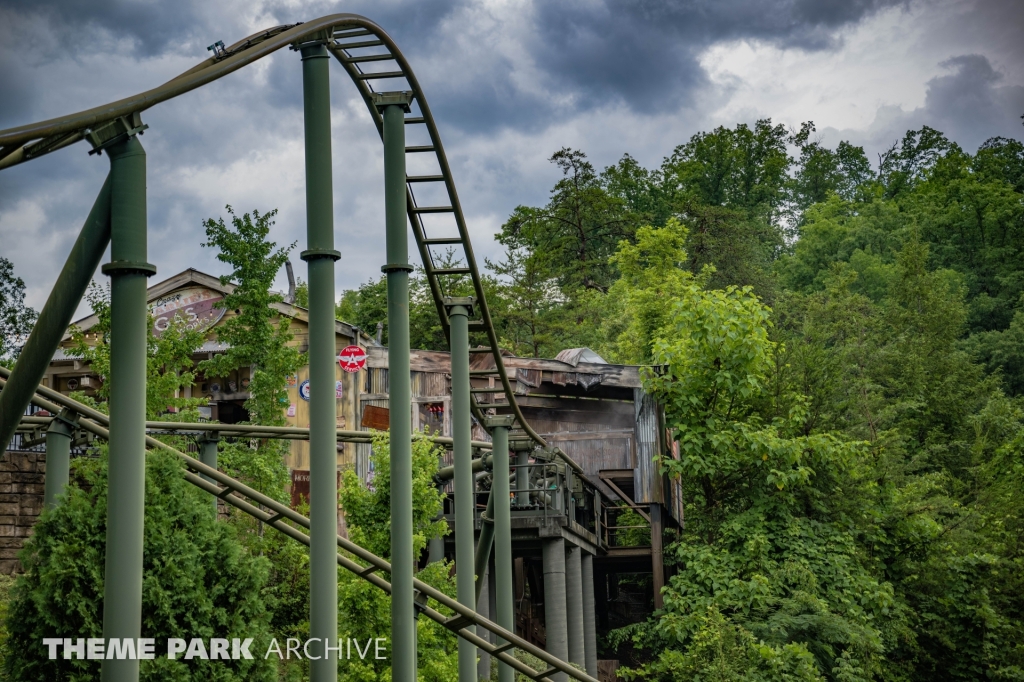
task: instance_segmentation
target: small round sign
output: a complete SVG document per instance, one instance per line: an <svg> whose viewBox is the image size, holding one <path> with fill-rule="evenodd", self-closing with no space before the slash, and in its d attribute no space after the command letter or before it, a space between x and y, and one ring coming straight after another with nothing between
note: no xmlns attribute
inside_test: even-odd
<svg viewBox="0 0 1024 682"><path fill-rule="evenodd" d="M306 401L310 401L310 384L309 380L305 380L300 383L298 390L298 393L301 398Z"/></svg>
<svg viewBox="0 0 1024 682"><path fill-rule="evenodd" d="M366 354L364 349L355 345L350 345L342 350L339 355L339 365L345 371L351 373L356 373L365 367L366 359Z"/></svg>

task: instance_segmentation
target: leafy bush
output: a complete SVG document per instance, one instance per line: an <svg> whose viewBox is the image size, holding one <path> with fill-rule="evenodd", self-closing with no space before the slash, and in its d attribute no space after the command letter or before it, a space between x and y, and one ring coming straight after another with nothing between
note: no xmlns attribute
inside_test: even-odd
<svg viewBox="0 0 1024 682"><path fill-rule="evenodd" d="M374 475L371 487L365 486L351 470L345 473L340 497L352 540L377 555L386 558L390 556L390 453L388 432L377 432L374 436L372 459ZM339 637L353 637L365 642L367 637L385 637L390 641L390 597L375 586L344 570L339 570ZM440 451L429 441L420 438L413 443L413 507L414 557L421 553L430 537L447 533L446 523L435 520L440 512L443 497L432 481L438 467ZM421 616L417 623L417 640L419 660L419 679L423 682L448 682L458 677L456 636L433 621ZM390 655L386 660L346 660L339 663L339 680L343 682L360 682L387 678L390 673ZM442 561L426 566L416 577L454 598L455 590L451 562ZM447 613L434 602L431 607Z"/></svg>
<svg viewBox="0 0 1024 682"><path fill-rule="evenodd" d="M244 552L230 525L217 522L211 512L209 497L185 482L178 460L169 453L154 451L147 455L142 636L156 638L157 659L140 661L140 679L156 681L219 680L275 680L273 663L262 658L269 640L268 615L262 590L267 580L268 562ZM99 460L76 460L74 474L77 484L69 486L60 505L43 513L20 557L26 572L16 583L7 619L9 654L3 666L13 680L97 680L100 661L48 659L43 637L100 637L102 633L102 606L107 504L107 466L105 454ZM166 638L255 638L251 649L255 660L171 660L166 657Z"/></svg>

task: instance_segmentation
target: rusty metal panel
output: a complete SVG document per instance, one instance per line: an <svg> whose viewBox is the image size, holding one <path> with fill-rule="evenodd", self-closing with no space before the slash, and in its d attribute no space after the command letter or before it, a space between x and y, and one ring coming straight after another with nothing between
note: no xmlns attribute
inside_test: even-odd
<svg viewBox="0 0 1024 682"><path fill-rule="evenodd" d="M535 388L539 387L542 381L542 371L534 369L524 369L520 368L516 370L516 386L514 392L518 395L528 395L531 388Z"/></svg>
<svg viewBox="0 0 1024 682"><path fill-rule="evenodd" d="M372 447L369 443L359 443L355 444L356 456L356 472L362 482L369 483L372 481L372 472L370 466L370 458ZM374 400L360 400L360 410L358 431L368 431L370 427L362 426L362 416L364 408L369 407L373 407L389 409L389 402L387 399L378 399ZM386 375L383 380L386 384Z"/></svg>
<svg viewBox="0 0 1024 682"><path fill-rule="evenodd" d="M360 425L367 428L379 430L388 430L390 425L390 409L373 405L364 405L363 407Z"/></svg>
<svg viewBox="0 0 1024 682"><path fill-rule="evenodd" d="M642 389L636 388L634 392L634 407L636 418L636 465L634 470L635 502L640 504L665 502L661 482L661 477L658 473L655 457L658 453L658 433L659 427L658 410L655 400Z"/></svg>

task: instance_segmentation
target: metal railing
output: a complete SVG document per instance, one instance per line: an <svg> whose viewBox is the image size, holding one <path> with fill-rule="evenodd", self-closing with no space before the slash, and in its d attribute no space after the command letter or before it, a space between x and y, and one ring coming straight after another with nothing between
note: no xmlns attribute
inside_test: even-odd
<svg viewBox="0 0 1024 682"><path fill-rule="evenodd" d="M621 504L602 508L602 540L608 548L641 547L651 547L651 525L640 512L646 511L649 517L650 504L639 504L632 506L625 504ZM640 522L624 523L620 520L622 516L637 516Z"/></svg>
<svg viewBox="0 0 1024 682"><path fill-rule="evenodd" d="M564 673L581 682L598 682L595 679L461 604L428 584L415 579L414 587L421 596L416 609L447 629L534 680L541 682L554 682L550 676L557 673ZM247 486L243 483L152 437L146 437L146 447L160 449L177 456L187 468L185 477L188 482L214 495L230 505L305 545L309 546L309 519L286 505ZM109 438L109 416L50 389L39 387L32 398L32 403L55 414L66 408L78 414L77 427L103 438ZM392 585L379 574L391 574L390 563L347 539L337 536L337 545L344 552L338 554L338 565L389 593ZM513 649L519 649L539 659L551 667L542 671L535 670L509 653ZM496 635L504 644L493 644L473 631L470 626L480 627ZM11 372L0 366L0 391L4 388ZM449 617L427 603L426 598L455 613Z"/></svg>
<svg viewBox="0 0 1024 682"><path fill-rule="evenodd" d="M399 153L433 153L441 173L434 175L404 176L406 210L445 336L452 340L451 319L445 301L464 276L470 278L476 297L477 319L466 322L461 333L474 332L485 334L487 345L475 351L491 355L495 368L473 371L498 377L501 387L487 393L503 393L519 429L541 447L547 444L523 417L503 362L497 337L449 164L426 98L408 62L391 37L376 23L356 14L335 14L303 23L275 27L253 35L226 48L177 77L151 90L74 114L0 131L0 169L21 163L84 140L111 154L111 172L23 351L9 387L0 394L0 448L5 447L30 399L40 405L39 392L67 407L66 396L37 387L111 238L114 194L131 200L129 215L118 218L134 229L145 229L144 152L135 136L145 128L140 112L212 82L290 45L302 50L305 57L324 47L341 63L360 92L383 139L386 121L379 106L383 100L395 100L383 108L392 133L385 142L386 160L390 141L404 139L404 126L425 125L431 144L393 148ZM529 651L553 667L548 671L531 671L504 651L525 642L488 621L483 622L469 609L440 594L437 600L460 615L444 626L533 679L544 679L559 671L576 679L592 682L593 678L539 650ZM291 534L285 518L308 528L308 521L285 507L263 520L265 501L253 506L241 498L257 500L246 487L176 450L191 469L215 480L215 484L189 473L190 481L205 489L213 485L225 500L300 541L309 542ZM123 242L128 251L106 267L116 282L131 282L132 297L138 295L139 282L127 276L156 271L145 261L144 240ZM413 189L422 183L443 183L449 204L440 206L419 206ZM82 429L106 438L106 415L75 402ZM428 234L422 215L447 214L454 218L457 234ZM391 586L372 572L391 569L384 561L369 554L370 569L342 564L385 589ZM510 643L496 649L465 628L475 622ZM438 246L461 250L459 267L439 265L433 249ZM406 80L410 89L391 93L374 92L371 82ZM137 417L118 423L124 438L141 436ZM316 260L335 256L333 246L322 248L310 243L309 258ZM120 461L137 474L137 461L126 457L127 445L117 447ZM323 100L307 97L307 115L323 113ZM485 416L471 388L467 407L482 421ZM397 578L396 600L410 597L409 582ZM582 468L557 449L552 454L581 476ZM136 414L139 402L129 397L120 405L124 414ZM125 524L124 537L134 542L142 535ZM388 264L389 275L410 267L404 262ZM367 63L383 64L387 72L364 71ZM119 540L107 542L108 558L114 546L129 547ZM140 313L126 308L125 326ZM385 52L367 56L360 50L381 47ZM303 73L314 74L313 61L304 61ZM307 149L322 149L312 142L307 121ZM406 116L396 116L398 99L404 103ZM111 487L126 497L134 487ZM357 556L366 551L353 545L344 548ZM171 448L147 436L151 447ZM386 164L386 195L392 191ZM387 223L391 234L393 212L389 207ZM123 395L139 391L138 380ZM129 611L136 608L127 599L122 606ZM108 590L107 601L122 597ZM409 564L402 562L399 573L404 576ZM115 180L129 183L114 190ZM108 602L109 613L121 613ZM122 325L115 319L115 332Z"/></svg>

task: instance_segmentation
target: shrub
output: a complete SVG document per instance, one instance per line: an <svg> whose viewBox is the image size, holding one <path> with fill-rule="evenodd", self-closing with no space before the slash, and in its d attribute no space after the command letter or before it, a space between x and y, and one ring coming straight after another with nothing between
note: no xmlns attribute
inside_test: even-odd
<svg viewBox="0 0 1024 682"><path fill-rule="evenodd" d="M215 521L208 496L185 482L180 462L171 454L154 450L147 455L142 612L142 636L156 639L157 659L140 661L140 680L256 681L274 679L273 663L262 658L269 639L268 613L261 592L267 580L268 562L245 552L230 525ZM97 680L100 661L48 659L43 637L101 637L107 498L107 463L104 449L100 459L75 461L74 480L56 508L44 512L20 556L26 572L14 586L7 621L9 653L3 667L13 680ZM171 638L253 637L253 660L171 660L166 657L166 639Z"/></svg>

